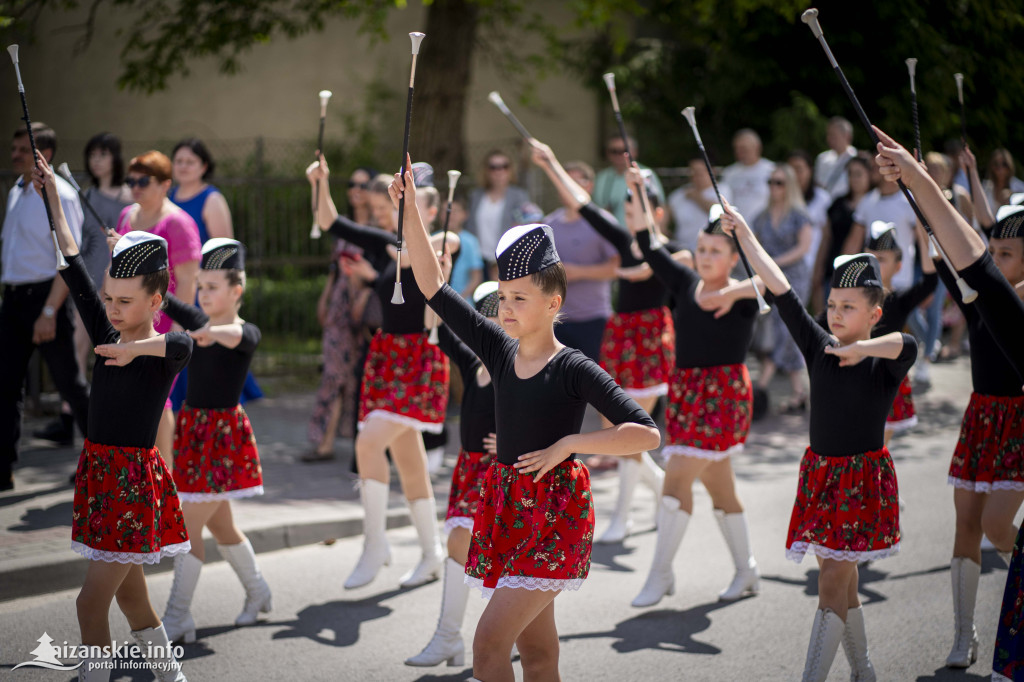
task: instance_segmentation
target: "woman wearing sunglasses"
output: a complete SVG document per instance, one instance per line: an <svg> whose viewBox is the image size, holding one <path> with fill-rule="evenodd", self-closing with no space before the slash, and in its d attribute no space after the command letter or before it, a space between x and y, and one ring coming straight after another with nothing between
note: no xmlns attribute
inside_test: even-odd
<svg viewBox="0 0 1024 682"><path fill-rule="evenodd" d="M172 181L172 164L169 158L160 152L151 150L131 159L125 181L130 190L135 203L123 209L118 220L116 232L122 235L134 230L149 232L166 240L168 253L168 269L170 274L168 292L176 295L180 300L193 301L196 295L196 280L201 254L201 244L198 227L190 216L167 197ZM160 421L156 444L165 457L170 457L173 452L173 441L175 425L170 398L168 398ZM159 335L172 330L172 322L169 317L158 313L153 326Z"/></svg>
<svg viewBox="0 0 1024 682"><path fill-rule="evenodd" d="M806 212L806 205L794 171L788 164L779 164L771 173L768 180L769 192L768 206L754 220L752 229L768 254L780 268L793 289L802 300L808 300L811 281L811 270L804 258L812 246L813 233L810 219ZM775 308L765 320L761 332L767 332L755 346L763 364L757 386L766 393L776 371L784 372L789 378L792 388L790 400L781 406L782 413L801 413L807 409L807 392L803 384L804 359L784 324Z"/></svg>
<svg viewBox="0 0 1024 682"><path fill-rule="evenodd" d="M509 156L498 150L494 150L485 155L477 186L471 193L466 229L479 239L481 253L484 260L484 281L497 279L494 253L499 239L507 230L516 225L537 221L543 216L532 203L526 191L515 185L516 180L515 169Z"/></svg>

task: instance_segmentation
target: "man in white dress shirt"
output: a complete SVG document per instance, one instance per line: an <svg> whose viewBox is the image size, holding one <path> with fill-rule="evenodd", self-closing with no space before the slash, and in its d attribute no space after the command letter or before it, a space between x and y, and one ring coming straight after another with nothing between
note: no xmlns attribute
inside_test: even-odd
<svg viewBox="0 0 1024 682"><path fill-rule="evenodd" d="M57 257L43 201L32 185L31 174L35 164L27 131L22 127L14 133L11 148L12 167L23 175L9 192L0 240L0 283L3 287L3 298L0 304L0 353L5 367L0 374L0 491L13 488L12 467L18 456L18 443L21 433L24 382L30 356L38 348L63 399L69 403L82 432L86 434L88 403L87 386L78 369L73 342L73 326L67 287L57 272ZM77 242L81 242L82 210L76 191L58 177L58 188L65 215ZM56 136L52 129L39 122L32 124L38 150L50 163L56 150Z"/></svg>
<svg viewBox="0 0 1024 682"><path fill-rule="evenodd" d="M846 171L847 163L857 154L857 150L851 145L853 136L853 126L847 119L836 116L829 120L826 131L826 139L829 149L819 154L815 160L814 169L814 177L816 184L824 188L829 194L833 200L844 196L849 193L848 177Z"/></svg>
<svg viewBox="0 0 1024 682"><path fill-rule="evenodd" d="M769 195L768 180L775 167L774 163L762 157L762 143L758 134L753 129L745 128L736 132L733 138L733 148L736 162L722 170L722 184L728 188L730 198L728 199L751 224L767 206Z"/></svg>

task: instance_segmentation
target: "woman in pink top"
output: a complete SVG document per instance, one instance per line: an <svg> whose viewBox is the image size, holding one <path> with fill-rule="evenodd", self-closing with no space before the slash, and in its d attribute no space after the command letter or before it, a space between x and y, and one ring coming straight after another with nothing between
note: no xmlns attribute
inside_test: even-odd
<svg viewBox="0 0 1024 682"><path fill-rule="evenodd" d="M172 164L168 157L157 151L149 151L131 160L125 183L131 190L135 204L126 207L120 214L116 230L120 236L132 230L148 231L167 240L170 280L168 293L174 293L180 300L193 301L196 294L196 277L201 257L201 245L197 225L191 217L167 198L172 179ZM172 453L175 423L169 398L159 426L156 445L166 458ZM157 314L154 327L159 334L178 329L166 315Z"/></svg>

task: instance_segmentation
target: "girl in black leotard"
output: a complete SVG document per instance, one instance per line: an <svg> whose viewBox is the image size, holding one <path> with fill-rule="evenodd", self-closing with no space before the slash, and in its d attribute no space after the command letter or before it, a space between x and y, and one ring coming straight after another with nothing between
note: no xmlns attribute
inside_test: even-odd
<svg viewBox="0 0 1024 682"><path fill-rule="evenodd" d="M161 558L188 552L190 545L173 480L155 443L159 420L176 373L189 362L193 342L183 331L157 335L152 325L155 314L160 310L169 282L166 240L145 232L129 232L116 242L101 301L65 219L52 170L39 154L33 180L37 193L45 187L57 228L57 238L70 266L61 272L96 350L90 401L88 435L76 472L71 548L90 560L85 582L76 602L83 646L110 647L111 639L107 613L115 596L143 653L156 668L160 681L186 681L171 650L165 629L150 602L142 564L159 562ZM111 662L86 657L80 669L80 680L109 680Z"/></svg>
<svg viewBox="0 0 1024 682"><path fill-rule="evenodd" d="M327 189L329 171L324 160L306 169L312 186L318 179L325 184L320 191L319 221L323 229L363 249L365 257L377 271L372 285L380 300L383 318L381 328L372 339L365 365L359 408L359 432L355 444L361 484L360 494L364 510L364 542L362 555L343 586L349 590L372 582L380 568L390 562L390 550L385 531L388 496L389 467L385 452L390 450L400 477L422 553L420 562L400 579L402 587L412 587L438 578L444 559L436 517L436 505L426 466L426 457L421 432L441 433L447 407L449 364L441 350L428 342L425 301L404 251L401 264L396 262L395 237L389 230L360 225L338 213ZM371 204L380 224L392 225L393 211L381 202L391 202L386 194L388 183L381 177L371 184ZM391 303L397 267L401 267L404 304ZM452 232L449 253L458 249L458 237Z"/></svg>
<svg viewBox="0 0 1024 682"><path fill-rule="evenodd" d="M881 320L884 291L877 259L868 253L837 258L828 303L829 334L810 317L779 268L764 251L746 223L726 202L723 229L737 236L752 265L774 297L774 303L807 363L810 379L810 444L801 461L799 483L788 534L787 556L799 562L807 552L816 555L820 566L818 603L803 675L805 682L824 681L842 639L855 679L874 679L858 594L858 560L883 558L898 551L900 538L897 482L892 460L884 445L885 420L903 378L916 359L917 345L912 336L895 332L871 339L871 328Z"/></svg>
<svg viewBox="0 0 1024 682"><path fill-rule="evenodd" d="M462 378L463 394L459 415L461 448L452 474L445 528L448 535L448 557L445 564L441 612L435 634L422 652L404 661L409 666L434 666L446 661L451 665L462 665L464 660L464 644L461 631L469 589L464 580L464 569L468 556L474 521L483 493L483 489L494 454L495 414L494 386L487 369L478 357L444 324L439 329L439 347L458 368ZM497 322L498 300L498 282L483 282L475 289L473 297L474 309L493 322Z"/></svg>
<svg viewBox="0 0 1024 682"><path fill-rule="evenodd" d="M607 322L601 344L599 364L648 413L652 412L659 397L667 394L674 360L675 331L672 318L666 305L668 294L664 284L648 270L647 277L642 279L620 277L617 281L615 312ZM563 167L549 146L532 139L533 160L551 179L565 205L576 209L595 231L619 252L621 266L626 272L644 265L643 257L630 232L620 226L611 214L597 207L586 192ZM618 497L608 527L595 538L595 543L617 543L630 534L632 527L630 510L636 485L641 481L650 488L658 501L662 492L664 473L647 452L619 459L617 463L619 478ZM656 219L660 216L657 194L649 193Z"/></svg>
<svg viewBox="0 0 1024 682"><path fill-rule="evenodd" d="M513 644L517 644L526 679L555 679L558 675L558 641L552 601L561 589L577 589L588 574L594 519L587 468L575 457L577 452L624 455L656 447L661 439L651 418L591 360L555 341L553 326L565 292L565 273L558 259L550 226L532 225L514 228L501 237L496 254L499 270L499 326L485 319L445 284L437 259L417 209L408 213L408 244L417 280L431 306L489 370L496 395L497 461L490 467L485 491L476 518L466 573L467 581L482 588L491 597L478 625L474 641L474 675L489 682L508 682L515 679L509 658ZM587 403L618 425L588 434L579 434ZM396 203L405 195L408 209L416 193L410 172L392 184L391 193Z"/></svg>
<svg viewBox="0 0 1024 682"><path fill-rule="evenodd" d="M877 220L868 227L869 236L867 252L875 255L879 262L884 287L888 292L882 305L883 316L872 332L873 337L903 330L911 313L936 291L938 277L932 259L928 257L929 245L922 228L918 225L917 244L918 252L924 255L922 262L923 277L910 288L898 291L893 290L891 284L893 276L901 269L903 254L896 241L896 225ZM885 442L887 447L893 434L909 429L918 424L912 396L912 389L908 375L904 378L887 420Z"/></svg>
<svg viewBox="0 0 1024 682"><path fill-rule="evenodd" d="M973 391L949 471L957 517L951 570L954 613L954 643L946 662L949 667L965 668L977 659L978 641L974 625L974 609L980 571L982 531L1003 554L1013 551L1015 533L1017 541L1004 599L993 675L1016 680L1024 676L1021 653L1024 649L1024 558L1019 554L1024 541L1013 520L1024 498L1024 391L1020 388L1024 380L1024 306L1013 286L1024 278L1024 212L998 215L987 250L984 242L945 198L938 187L905 150L880 129L877 161L884 177L903 180L910 189L954 268L979 294L972 304L962 304L953 274L940 262L936 266L967 319L971 341ZM979 206L979 216L992 216L986 206ZM977 184L977 171L971 171L972 181Z"/></svg>
<svg viewBox="0 0 1024 682"><path fill-rule="evenodd" d="M208 527L218 543L218 549L241 580L247 596L242 612L234 622L238 626L255 624L259 613L271 611L271 592L259 569L251 544L234 523L229 500L263 494L261 466L252 427L240 402L251 361L261 337L260 329L238 316L245 285L244 245L233 239L213 238L203 246L197 287L200 309L171 296L168 301L167 315L190 333L197 346L192 356L186 400L179 411L175 442L174 475L190 537L201 538L203 527ZM190 553L176 558L174 579L164 618L170 640L195 641L195 625L189 609L205 556L203 544L196 542Z"/></svg>

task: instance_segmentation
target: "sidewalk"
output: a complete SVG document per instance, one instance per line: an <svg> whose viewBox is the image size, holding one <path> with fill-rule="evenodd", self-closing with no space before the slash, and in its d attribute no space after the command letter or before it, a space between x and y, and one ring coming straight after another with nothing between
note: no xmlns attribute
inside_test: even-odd
<svg viewBox="0 0 1024 682"><path fill-rule="evenodd" d="M313 405L312 394L289 394L260 400L247 406L261 454L265 495L231 501L235 519L258 553L311 544L357 535L362 532L362 515L356 476L350 472L352 448L339 440L334 461L310 464L299 462L298 457L308 450L305 427ZM80 436L74 447L60 447L29 437L46 420L28 420L24 423L21 458L15 471L15 490L0 495L0 602L80 586L87 568L87 561L70 549L73 486L67 481L76 468L81 445ZM444 519L452 467L458 452L458 417L449 421L450 440L442 470L432 478L439 518ZM407 526L410 522L396 474L392 472L388 527ZM603 509L614 503L616 476L604 474L593 487ZM220 560L215 542L206 534L207 562ZM145 568L149 572L172 570L171 560ZM588 415L588 428L598 428L596 417Z"/></svg>
<svg viewBox="0 0 1024 682"><path fill-rule="evenodd" d="M247 407L259 445L263 467L265 495L232 501L236 522L249 537L257 553L324 542L361 534L362 512L355 477L349 470L353 451L339 440L334 461L312 464L299 463L298 457L308 450L305 427L314 402L310 394L285 394L257 401ZM56 447L27 436L15 476L16 490L0 494L0 602L81 586L88 562L70 549L73 488L67 481L77 466L81 440L73 447ZM955 363L934 366L932 391L915 396L923 430L939 424L958 424L970 390L969 363L962 359ZM747 443L748 452L768 461L772 451L782 448L788 467L807 444L807 416L771 416L754 424ZM603 530L616 499L618 478L614 471L597 471L592 477L598 532ZM458 448L458 417L449 421L450 440L442 470L432 479L440 519L445 514L451 471ZM396 475L392 473L388 527L408 526L409 518ZM211 537L206 537L207 561L221 560ZM589 409L583 430L600 428L595 412ZM31 434L44 420L27 420L22 433ZM167 560L146 570L155 572L171 570L172 562ZM641 509L637 520L646 524L648 515ZM778 396L788 393L780 379Z"/></svg>

